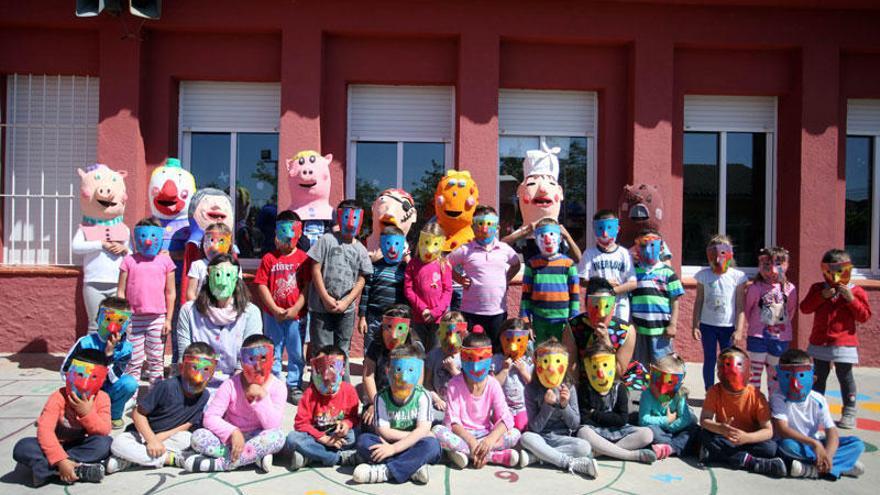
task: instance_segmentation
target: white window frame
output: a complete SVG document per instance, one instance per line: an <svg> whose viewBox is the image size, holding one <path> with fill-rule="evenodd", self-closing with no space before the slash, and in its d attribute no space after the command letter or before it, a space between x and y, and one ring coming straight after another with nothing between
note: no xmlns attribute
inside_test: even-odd
<svg viewBox="0 0 880 495"><path fill-rule="evenodd" d="M859 279L875 279L880 278L880 121L866 125L858 125L848 120L851 116L850 107L854 100L848 100L848 118L845 138L850 137L868 137L873 138L873 162L872 166L873 172L871 189L872 193L872 212L871 227L872 225L869 268L853 268L853 277Z"/></svg>

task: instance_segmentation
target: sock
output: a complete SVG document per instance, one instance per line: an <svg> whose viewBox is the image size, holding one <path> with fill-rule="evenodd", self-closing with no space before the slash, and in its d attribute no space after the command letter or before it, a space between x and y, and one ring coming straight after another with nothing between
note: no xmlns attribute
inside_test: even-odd
<svg viewBox="0 0 880 495"><path fill-rule="evenodd" d="M170 451L166 451L166 455L164 465L169 466L174 466L176 461L176 457L175 453Z"/></svg>

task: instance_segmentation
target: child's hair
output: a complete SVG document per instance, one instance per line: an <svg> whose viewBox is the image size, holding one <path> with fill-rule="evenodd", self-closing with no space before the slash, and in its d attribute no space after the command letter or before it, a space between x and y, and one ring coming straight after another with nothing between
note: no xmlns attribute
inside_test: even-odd
<svg viewBox="0 0 880 495"><path fill-rule="evenodd" d="M99 306L105 308L123 311L130 311L130 306L127 300L124 298L113 296L109 296L102 300Z"/></svg>
<svg viewBox="0 0 880 495"><path fill-rule="evenodd" d="M789 348L780 356L779 363L781 365L805 365L813 364L810 355L806 352L800 349L793 348Z"/></svg>
<svg viewBox="0 0 880 495"><path fill-rule="evenodd" d="M299 215L295 212L291 210L284 210L279 213L276 217L276 222L289 221L300 221Z"/></svg>
<svg viewBox="0 0 880 495"><path fill-rule="evenodd" d="M410 307L404 304L396 303L398 304L393 304L386 307L383 312L383 316L397 317L402 318L411 318L411 311Z"/></svg>
<svg viewBox="0 0 880 495"><path fill-rule="evenodd" d="M507 318L500 326L499 330L499 334L504 332L508 330L524 330L528 328L523 319L514 317L516 318Z"/></svg>
<svg viewBox="0 0 880 495"><path fill-rule="evenodd" d="M492 206L485 204L480 204L475 207L473 215L474 217L489 214L493 214L497 215L497 211Z"/></svg>
<svg viewBox="0 0 880 495"><path fill-rule="evenodd" d="M108 366L108 358L104 352L97 349L85 348L79 347L71 357L71 361L74 359L102 366Z"/></svg>
<svg viewBox="0 0 880 495"><path fill-rule="evenodd" d="M242 279L238 278L237 283L232 296L232 303L234 308L239 315L245 311L250 302L249 291ZM209 283L206 281L202 286L198 295L195 301L195 307L201 314L206 315L210 305L216 305L217 300L211 292L209 288ZM230 263L240 270L239 262L235 258L229 254L219 254L212 259L208 264L208 268L226 262Z"/></svg>
<svg viewBox="0 0 880 495"><path fill-rule="evenodd" d="M351 208L358 209L362 209L362 207L357 203L355 199L345 199L338 204L337 209Z"/></svg>
<svg viewBox="0 0 880 495"><path fill-rule="evenodd" d="M766 247L759 250L759 256L765 256L778 257L782 258L787 261L789 260L789 251L783 247L779 246L775 246L767 248Z"/></svg>
<svg viewBox="0 0 880 495"><path fill-rule="evenodd" d="M225 223L219 222L214 223L210 224L205 228L205 232L211 232L216 231L222 234L232 234L232 230Z"/></svg>
<svg viewBox="0 0 880 495"><path fill-rule="evenodd" d="M261 334L253 334L244 339L241 347L249 347L261 345L274 345L271 339Z"/></svg>
<svg viewBox="0 0 880 495"><path fill-rule="evenodd" d="M551 337L544 341L536 347L534 356L537 356L539 352L563 353L568 355L568 351L564 344L554 337ZM567 372L564 378L563 383L570 385L572 384L572 373ZM537 367L534 367L532 373L532 383L540 383L537 374ZM505 323L512 320L521 320L518 318L507 319Z"/></svg>
<svg viewBox="0 0 880 495"><path fill-rule="evenodd" d="M422 227L421 232L437 236L445 236L446 234L443 228L435 221L429 221Z"/></svg>
<svg viewBox="0 0 880 495"><path fill-rule="evenodd" d="M136 223L135 227L144 226L149 226L162 227L159 219L153 216L149 216L142 219Z"/></svg>
<svg viewBox="0 0 880 495"><path fill-rule="evenodd" d="M654 364L655 367L661 371L669 373L681 373L685 371L685 362L681 357L674 353L672 353L658 359Z"/></svg>
<svg viewBox="0 0 880 495"><path fill-rule="evenodd" d="M614 294L614 289L610 282L606 278L594 276L589 279L587 286L587 295L593 294L604 293Z"/></svg>
<svg viewBox="0 0 880 495"><path fill-rule="evenodd" d="M618 218L617 214L613 210L607 209L601 209L594 214L593 219L594 221L603 219L607 219Z"/></svg>
<svg viewBox="0 0 880 495"><path fill-rule="evenodd" d="M738 355L748 360L748 354L744 350L737 346L733 345L722 350L719 355L719 362L721 357L729 355Z"/></svg>
<svg viewBox="0 0 880 495"><path fill-rule="evenodd" d="M590 358L597 355L607 354L612 355L616 355L616 354L613 348L609 346L602 343L598 343L588 347L585 351L585 357Z"/></svg>
<svg viewBox="0 0 880 495"><path fill-rule="evenodd" d="M405 344L394 348L390 353L389 360L408 358L416 357L415 358L423 359L422 353L419 347L411 344Z"/></svg>
<svg viewBox="0 0 880 495"><path fill-rule="evenodd" d="M545 217L537 222L536 227L536 228L548 225L559 225L559 222L555 219L547 217Z"/></svg>
<svg viewBox="0 0 880 495"><path fill-rule="evenodd" d="M213 347L209 344L205 342L198 341L192 343L188 345L184 351L183 356L198 355L202 355L214 358L216 357L216 352Z"/></svg>
<svg viewBox="0 0 880 495"><path fill-rule="evenodd" d="M636 237L638 238L647 235L652 235L652 234L662 238L662 236L658 230L653 228L644 228L639 231Z"/></svg>
<svg viewBox="0 0 880 495"><path fill-rule="evenodd" d="M344 351L339 347L335 345L331 344L320 348L315 355L316 356L324 355L331 356L342 356L344 360L346 356Z"/></svg>
<svg viewBox="0 0 880 495"><path fill-rule="evenodd" d="M403 236L404 232L396 226L392 225L387 225L382 229L381 234L384 235L398 235Z"/></svg>
<svg viewBox="0 0 880 495"><path fill-rule="evenodd" d="M851 258L848 252L842 249L833 248L825 252L822 258L822 263L836 263L848 261L851 261Z"/></svg>
<svg viewBox="0 0 880 495"><path fill-rule="evenodd" d="M733 243L730 237L724 234L716 234L708 241L707 247L710 247L716 245L722 244L733 245Z"/></svg>
<svg viewBox="0 0 880 495"><path fill-rule="evenodd" d="M446 323L458 323L466 321L464 317L459 311L449 310L443 314L439 321Z"/></svg>
<svg viewBox="0 0 880 495"><path fill-rule="evenodd" d="M463 341L463 347L484 347L492 345L491 340L485 333L481 332L475 332L471 331Z"/></svg>

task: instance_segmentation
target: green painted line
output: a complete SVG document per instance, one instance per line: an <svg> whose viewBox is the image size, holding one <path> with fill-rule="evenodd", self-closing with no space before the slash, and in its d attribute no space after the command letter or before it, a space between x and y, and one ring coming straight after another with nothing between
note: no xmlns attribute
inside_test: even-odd
<svg viewBox="0 0 880 495"><path fill-rule="evenodd" d="M444 481L444 491L445 495L451 495L451 493L450 476L451 470L449 466L445 466Z"/></svg>
<svg viewBox="0 0 880 495"><path fill-rule="evenodd" d="M198 481L200 481L208 479L212 479L212 474L207 476L199 477L198 476L188 479L172 484L166 486L152 493L155 494L154 495L165 491L175 487Z"/></svg>
<svg viewBox="0 0 880 495"><path fill-rule="evenodd" d="M241 491L237 486L218 477L212 477L210 478L221 484L229 487L233 489L234 489L237 494L242 495ZM216 474L218 473L213 473Z"/></svg>
<svg viewBox="0 0 880 495"><path fill-rule="evenodd" d="M618 481L622 477L626 470L626 461L623 461L619 472L615 478L608 483L594 490L587 492L581 495L589 495L600 491L610 487ZM629 493L628 491L623 493Z"/></svg>
<svg viewBox="0 0 880 495"><path fill-rule="evenodd" d="M706 466L708 467L705 468L709 471L711 483L709 495L716 495L717 493L717 481L714 472L711 467Z"/></svg>
<svg viewBox="0 0 880 495"><path fill-rule="evenodd" d="M328 477L319 471L313 468L308 468L308 470L313 472L328 481L336 485L349 490L359 493L367 495L375 495L375 494L357 489L340 482Z"/></svg>
<svg viewBox="0 0 880 495"><path fill-rule="evenodd" d="M878 451L878 447L875 445L866 441L864 442L865 448L864 452L866 453L870 453Z"/></svg>
<svg viewBox="0 0 880 495"><path fill-rule="evenodd" d="M628 495L638 495L638 494L620 489L612 487L608 487L608 489L614 491Z"/></svg>

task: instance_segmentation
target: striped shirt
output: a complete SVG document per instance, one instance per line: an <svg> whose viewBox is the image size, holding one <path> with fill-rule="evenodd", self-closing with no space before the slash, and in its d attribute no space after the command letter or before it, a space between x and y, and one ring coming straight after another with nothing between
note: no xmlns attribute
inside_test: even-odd
<svg viewBox="0 0 880 495"><path fill-rule="evenodd" d="M375 314L382 314L387 306L397 303L407 303L404 291L404 277L407 264L403 262L396 264L389 264L383 258L373 263L373 274L367 278L361 297L358 310L360 315L365 316L368 311Z"/></svg>
<svg viewBox="0 0 880 495"><path fill-rule="evenodd" d="M632 293L632 299L631 308L633 321L639 334L654 336L662 335L671 320L671 304L673 300L683 295L684 291L682 284L673 269L662 263L659 263L653 267L647 268L637 263L635 268L637 287Z"/></svg>
<svg viewBox="0 0 880 495"><path fill-rule="evenodd" d="M565 321L579 312L579 300L580 290L577 269L572 259L567 256L560 254L550 259L539 256L532 257L526 264L522 284L522 298L520 312L522 317L536 317L554 322Z"/></svg>

